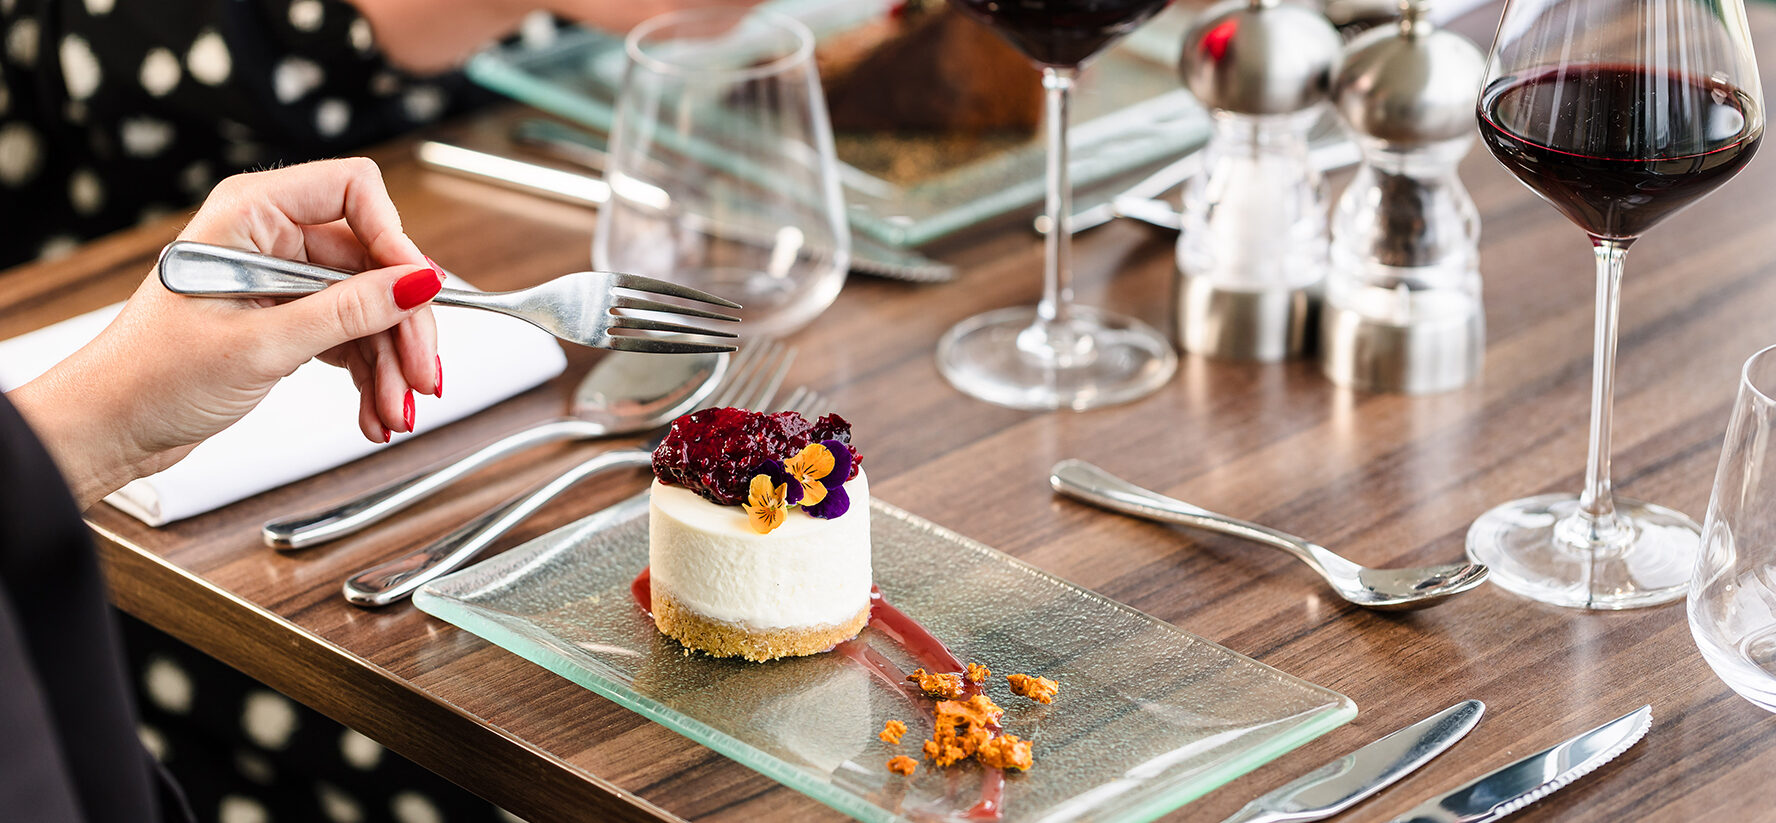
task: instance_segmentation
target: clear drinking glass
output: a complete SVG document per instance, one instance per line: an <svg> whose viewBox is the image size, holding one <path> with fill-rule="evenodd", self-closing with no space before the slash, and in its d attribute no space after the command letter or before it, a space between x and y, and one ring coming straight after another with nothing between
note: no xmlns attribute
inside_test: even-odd
<svg viewBox="0 0 1776 823"><path fill-rule="evenodd" d="M951 328L938 343L937 364L944 377L961 391L991 403L1022 409L1084 409L1130 401L1158 389L1176 370L1177 356L1165 336L1138 320L1072 303L1070 234L1071 186L1068 174L1067 127L1070 95L1082 63L1159 12L1169 0L950 0L955 8L985 23L1039 66L1046 91L1046 212L1050 229L1046 235L1043 296L1038 306L1005 308L972 317Z"/></svg>
<svg viewBox="0 0 1776 823"><path fill-rule="evenodd" d="M813 57L814 37L805 24L772 11L712 7L672 12L643 22L626 37L627 63L616 104L607 173L612 192L594 235L593 261L596 268L649 275L695 287L742 303L741 315L747 335L782 335L804 326L832 303L843 285L849 261L850 237L839 183L831 129Z"/></svg>
<svg viewBox="0 0 1776 823"><path fill-rule="evenodd" d="M1776 477L1764 473L1776 469L1769 453L1776 440L1776 346L1753 354L1743 369L1702 533L1702 543L1689 588L1688 615L1691 631L1706 661L1731 688L1761 708L1776 712Z"/></svg>
<svg viewBox="0 0 1776 823"><path fill-rule="evenodd" d="M1764 123L1760 83L1741 0L1508 0L1489 58L1478 109L1481 136L1496 158L1518 178L1587 233L1596 255L1596 296L1590 441L1583 493L1542 495L1505 504L1483 514L1468 531L1468 554L1491 568L1491 580L1510 590L1550 604L1592 609L1624 609L1667 602L1684 596L1700 529L1689 517L1668 508L1615 497L1611 491L1609 450L1619 294L1627 250L1646 230L1725 183L1750 159L1761 139Z"/></svg>

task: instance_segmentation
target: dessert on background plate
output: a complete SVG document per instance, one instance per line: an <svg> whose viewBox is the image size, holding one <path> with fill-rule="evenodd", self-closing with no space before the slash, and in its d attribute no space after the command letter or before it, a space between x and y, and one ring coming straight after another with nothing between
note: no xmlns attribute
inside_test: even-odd
<svg viewBox="0 0 1776 823"><path fill-rule="evenodd" d="M654 454L649 507L649 568L652 616L659 631L688 647L715 656L761 661L820 653L856 636L870 619L872 584L868 486L845 419L832 414L811 422L794 412L767 414L732 408L704 409L678 418Z"/></svg>

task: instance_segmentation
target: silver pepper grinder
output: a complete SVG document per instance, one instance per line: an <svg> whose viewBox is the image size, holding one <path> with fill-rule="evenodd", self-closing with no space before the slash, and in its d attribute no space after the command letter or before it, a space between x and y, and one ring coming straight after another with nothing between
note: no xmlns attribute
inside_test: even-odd
<svg viewBox="0 0 1776 823"><path fill-rule="evenodd" d="M1479 220L1476 208L1457 174L1457 165L1473 144L1477 92L1484 70L1484 55L1468 39L1433 26L1424 0L1402 0L1399 24L1370 31L1348 44L1333 80L1334 105L1348 133L1361 147L1364 162L1338 202L1332 220L1331 266L1321 320L1321 366L1328 379L1359 390L1416 393L1450 390L1468 382L1480 373L1485 339L1478 254Z"/></svg>
<svg viewBox="0 0 1776 823"><path fill-rule="evenodd" d="M1179 68L1186 86L1214 114L1213 134L1204 150L1204 170L1185 186L1177 258L1180 275L1176 317L1178 342L1186 351L1232 359L1272 361L1303 354L1328 259L1326 200L1321 178L1309 155L1308 133L1322 114L1341 39L1323 14L1272 0L1232 0L1207 9L1187 33Z"/></svg>

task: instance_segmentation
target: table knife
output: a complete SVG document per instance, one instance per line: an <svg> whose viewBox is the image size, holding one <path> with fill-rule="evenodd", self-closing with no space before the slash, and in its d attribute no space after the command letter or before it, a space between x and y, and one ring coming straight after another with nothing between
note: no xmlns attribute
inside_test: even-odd
<svg viewBox="0 0 1776 823"><path fill-rule="evenodd" d="M416 148L420 164L429 168L573 204L598 206L608 202L610 191L607 182L594 176L568 171L439 141L424 141ZM909 251L897 249L853 233L851 240L851 269L858 272L911 282L930 283L951 281L957 276L954 267Z"/></svg>
<svg viewBox="0 0 1776 823"><path fill-rule="evenodd" d="M1319 820L1337 814L1399 780L1446 750L1477 725L1486 707L1478 700L1466 700L1416 723L1396 731L1256 799L1222 823L1277 823Z"/></svg>
<svg viewBox="0 0 1776 823"><path fill-rule="evenodd" d="M1650 728L1651 718L1650 706L1644 706L1632 712L1545 750L1524 758L1425 802L1410 812L1394 819L1391 823L1484 823L1501 818L1529 805L1566 786L1620 755L1641 739Z"/></svg>

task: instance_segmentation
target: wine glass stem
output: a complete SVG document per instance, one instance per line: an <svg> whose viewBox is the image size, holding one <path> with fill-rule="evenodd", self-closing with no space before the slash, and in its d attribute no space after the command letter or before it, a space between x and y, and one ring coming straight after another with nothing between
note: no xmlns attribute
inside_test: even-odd
<svg viewBox="0 0 1776 823"><path fill-rule="evenodd" d="M1071 213L1072 190L1070 180L1067 130L1071 93L1077 74L1077 68L1049 66L1042 69L1042 79L1046 94L1045 112L1047 153L1046 170L1046 207L1049 229L1045 238L1044 289L1038 308L1038 323L1052 327L1059 321L1065 321L1072 301Z"/></svg>
<svg viewBox="0 0 1776 823"><path fill-rule="evenodd" d="M1610 475L1610 449L1613 402L1613 386L1621 283L1628 246L1625 241L1593 239L1597 274L1592 397L1588 454L1585 484L1580 500L1578 515L1587 522L1588 542L1594 544L1610 542L1610 535L1618 531Z"/></svg>

